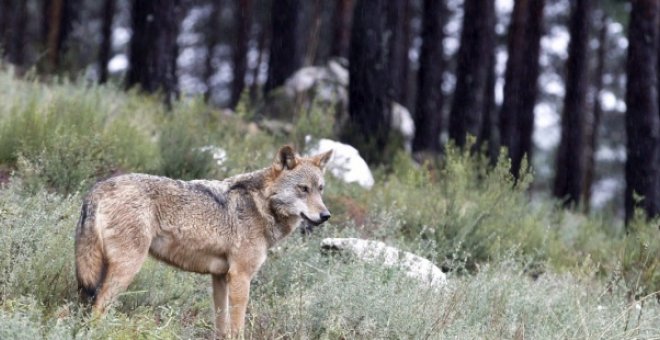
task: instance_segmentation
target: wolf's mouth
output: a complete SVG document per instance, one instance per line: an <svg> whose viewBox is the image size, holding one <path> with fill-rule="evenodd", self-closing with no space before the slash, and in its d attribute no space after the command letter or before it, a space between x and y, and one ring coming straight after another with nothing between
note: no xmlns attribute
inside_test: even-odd
<svg viewBox="0 0 660 340"><path fill-rule="evenodd" d="M301 213L300 216L306 221L314 226L317 226L323 223L325 221L319 220L320 221L315 221L306 216L304 213Z"/></svg>

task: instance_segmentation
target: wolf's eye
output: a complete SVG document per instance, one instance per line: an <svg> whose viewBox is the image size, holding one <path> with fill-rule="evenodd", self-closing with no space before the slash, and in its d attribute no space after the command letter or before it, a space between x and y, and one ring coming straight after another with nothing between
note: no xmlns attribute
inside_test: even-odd
<svg viewBox="0 0 660 340"><path fill-rule="evenodd" d="M319 191L323 191L324 186L322 185L319 186Z"/></svg>
<svg viewBox="0 0 660 340"><path fill-rule="evenodd" d="M301 185L300 187L299 185L300 190L305 193L308 193L309 191L309 187L305 185Z"/></svg>

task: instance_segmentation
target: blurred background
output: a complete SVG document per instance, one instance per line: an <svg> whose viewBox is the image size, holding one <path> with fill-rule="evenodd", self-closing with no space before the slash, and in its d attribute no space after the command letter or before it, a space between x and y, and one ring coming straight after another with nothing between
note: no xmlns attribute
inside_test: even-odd
<svg viewBox="0 0 660 340"><path fill-rule="evenodd" d="M181 96L200 96L216 107L234 109L242 97L258 106L259 117L285 120L311 102L326 102L334 109L336 137L357 147L369 164L386 164L395 131L403 135L401 146L420 161L441 155L446 142L483 150L495 161L500 147L506 147L514 176L525 170L524 156L531 157L535 176L532 193L557 197L569 206L615 210L618 216L631 215L633 190L648 199L641 205L654 216L659 211L658 148L657 57L658 1L588 0L399 0L393 1L323 0L1 0L0 5L0 46L3 62L18 75L34 73L44 80L50 77L82 79L90 83L110 82L122 87L160 93L167 105ZM634 131L635 157L629 158L628 187L626 195L626 129ZM640 88L628 100L635 100L635 108L626 103L626 88ZM630 22L635 11L645 18ZM632 67L625 68L628 54Z"/></svg>

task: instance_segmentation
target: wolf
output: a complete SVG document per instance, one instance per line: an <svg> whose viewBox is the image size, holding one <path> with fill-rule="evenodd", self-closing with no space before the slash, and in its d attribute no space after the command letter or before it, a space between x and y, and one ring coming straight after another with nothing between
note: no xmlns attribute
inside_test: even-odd
<svg viewBox="0 0 660 340"><path fill-rule="evenodd" d="M313 225L320 225L332 216L321 198L324 188L323 172L332 154L333 150L310 157L302 157L289 145L281 147L270 167L221 180L200 180L184 181L143 174L125 174L96 183L84 199L75 236L75 260L77 280L81 297L93 301L93 312L102 315L117 296L129 285L149 254L159 260L186 271L211 275L212 281L216 333L218 337L239 336L243 328L251 280L266 259L267 250L291 233L304 221Z"/></svg>

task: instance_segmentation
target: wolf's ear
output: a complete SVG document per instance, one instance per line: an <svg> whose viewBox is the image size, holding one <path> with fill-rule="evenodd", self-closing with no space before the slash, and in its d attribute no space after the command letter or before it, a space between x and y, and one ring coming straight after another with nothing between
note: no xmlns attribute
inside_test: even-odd
<svg viewBox="0 0 660 340"><path fill-rule="evenodd" d="M296 157L294 149L289 145L285 145L279 150L274 162L273 165L274 168L279 171L286 170L290 170L296 167L298 163L297 157Z"/></svg>
<svg viewBox="0 0 660 340"><path fill-rule="evenodd" d="M334 152L332 149L324 153L317 155L312 158L314 164L316 165L324 171L327 164L331 158Z"/></svg>

